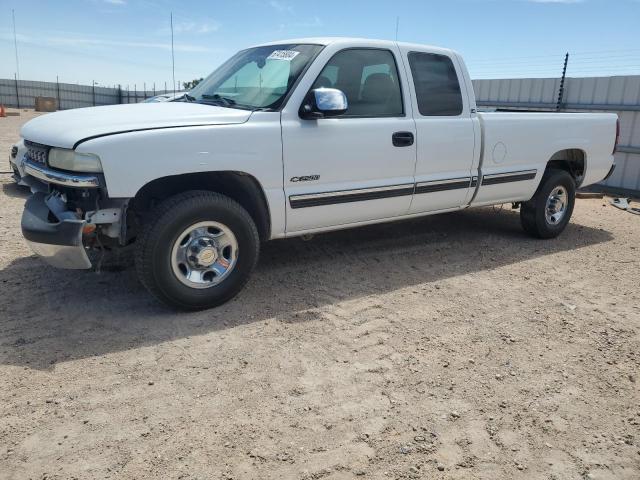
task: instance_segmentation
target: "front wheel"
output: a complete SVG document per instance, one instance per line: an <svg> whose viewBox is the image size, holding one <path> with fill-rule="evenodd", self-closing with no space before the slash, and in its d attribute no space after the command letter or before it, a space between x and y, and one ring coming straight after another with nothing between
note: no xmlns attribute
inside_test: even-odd
<svg viewBox="0 0 640 480"><path fill-rule="evenodd" d="M565 229L570 220L575 204L575 182L572 176L566 171L557 169L550 169L545 172L538 190L532 199L522 204L520 213L522 226L527 233L535 237L544 239L555 238Z"/></svg>
<svg viewBox="0 0 640 480"><path fill-rule="evenodd" d="M156 207L137 242L136 267L139 279L152 294L164 303L181 309L194 310L215 307L233 298L245 285L257 261L260 243L256 226L249 214L235 201L218 193L203 191L192 191L169 198Z"/></svg>

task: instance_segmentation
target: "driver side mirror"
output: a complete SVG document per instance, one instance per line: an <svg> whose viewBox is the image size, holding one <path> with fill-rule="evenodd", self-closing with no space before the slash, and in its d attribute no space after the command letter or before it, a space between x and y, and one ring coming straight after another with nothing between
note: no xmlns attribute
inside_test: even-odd
<svg viewBox="0 0 640 480"><path fill-rule="evenodd" d="M313 119L324 118L342 115L348 110L348 103L346 95L341 90L332 88L318 88L310 91L305 101L302 105L300 111L300 117L304 119Z"/></svg>

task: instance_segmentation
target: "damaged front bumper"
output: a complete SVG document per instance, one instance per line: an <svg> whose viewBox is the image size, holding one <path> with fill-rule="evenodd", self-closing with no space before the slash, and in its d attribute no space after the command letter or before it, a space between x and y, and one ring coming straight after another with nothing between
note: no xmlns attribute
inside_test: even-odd
<svg viewBox="0 0 640 480"><path fill-rule="evenodd" d="M91 174L70 173L48 168L30 160L25 159L22 164L25 174L30 175L43 182L63 186L75 188L96 188L100 186L100 180L98 176Z"/></svg>
<svg viewBox="0 0 640 480"><path fill-rule="evenodd" d="M42 192L36 192L26 202L21 221L21 226L23 235L33 252L54 267L69 269L88 269L92 266L83 243L83 229L87 222L77 218L65 218L61 220L54 215L47 204L48 195Z"/></svg>

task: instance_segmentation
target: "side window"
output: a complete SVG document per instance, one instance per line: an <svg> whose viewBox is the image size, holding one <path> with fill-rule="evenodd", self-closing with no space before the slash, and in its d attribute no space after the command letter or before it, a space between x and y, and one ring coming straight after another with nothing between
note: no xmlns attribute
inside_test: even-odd
<svg viewBox="0 0 640 480"><path fill-rule="evenodd" d="M380 116L400 116L404 114L401 91L396 63L393 55L389 50L369 49L347 49L335 54L324 68L316 80L312 88L330 87L342 90L348 98L348 110L343 116L375 117Z"/></svg>
<svg viewBox="0 0 640 480"><path fill-rule="evenodd" d="M425 53L411 52L408 56L416 93L419 112L423 116L459 116L462 112L463 104L460 86L454 66L450 58L443 55Z"/></svg>

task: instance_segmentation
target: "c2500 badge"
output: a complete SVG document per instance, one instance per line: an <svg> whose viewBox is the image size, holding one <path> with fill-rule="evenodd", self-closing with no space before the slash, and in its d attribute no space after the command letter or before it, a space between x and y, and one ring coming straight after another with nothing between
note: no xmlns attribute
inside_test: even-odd
<svg viewBox="0 0 640 480"><path fill-rule="evenodd" d="M320 175L309 175L307 176L295 176L290 179L291 182L300 182L311 181L315 181L320 179Z"/></svg>

